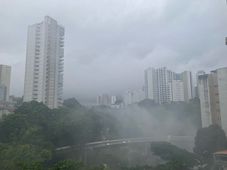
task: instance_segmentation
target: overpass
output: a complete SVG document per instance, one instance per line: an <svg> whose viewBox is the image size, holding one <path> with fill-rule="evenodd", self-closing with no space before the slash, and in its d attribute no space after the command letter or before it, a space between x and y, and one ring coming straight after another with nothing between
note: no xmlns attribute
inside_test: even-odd
<svg viewBox="0 0 227 170"><path fill-rule="evenodd" d="M189 142L193 143L194 137L192 136L166 136L168 137L156 138L152 137L134 138L126 138L110 140L106 140L93 142L87 143L82 147L85 149L89 149L102 148L114 146L119 145L124 145L138 143L148 143L160 141L164 141L169 142L173 144L175 144L176 141ZM69 146L65 146L57 148L56 151L67 150L71 149L75 149L82 146L71 146L67 145Z"/></svg>

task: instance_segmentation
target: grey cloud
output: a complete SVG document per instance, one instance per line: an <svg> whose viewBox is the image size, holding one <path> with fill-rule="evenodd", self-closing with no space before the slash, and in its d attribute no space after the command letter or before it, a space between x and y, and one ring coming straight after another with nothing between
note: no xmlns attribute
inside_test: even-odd
<svg viewBox="0 0 227 170"><path fill-rule="evenodd" d="M166 66L175 71L182 71L185 69L196 71L202 69L208 70L227 65L226 56L227 50L224 44L224 37L227 36L227 8L224 1L203 0L199 1L195 0L112 0L69 0L65 1L55 0L42 0L38 1L22 0L0 0L0 19L1 23L0 40L0 59L1 63L9 64L13 66L12 85L12 94L22 95L23 91L24 70L26 50L26 42L27 26L34 23L42 21L44 15L49 15L54 18L65 27L66 32L65 39L65 82L64 93L65 97L70 97L74 96L82 100L93 99L98 93L113 93L120 94L129 89L138 88L143 86L143 70L147 67L152 66L157 67Z"/></svg>

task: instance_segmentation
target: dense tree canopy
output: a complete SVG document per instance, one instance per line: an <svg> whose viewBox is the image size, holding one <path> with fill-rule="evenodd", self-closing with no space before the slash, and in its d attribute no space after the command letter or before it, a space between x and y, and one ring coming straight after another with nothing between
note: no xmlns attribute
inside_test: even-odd
<svg viewBox="0 0 227 170"><path fill-rule="evenodd" d="M55 162L55 148L70 145L82 146L86 143L103 139L105 135L109 137L114 137L118 134L115 128L115 123L110 115L100 114L84 108L74 99L70 99L65 102L66 105L61 108L52 110L45 106L44 104L36 102L23 103L23 105L16 109L15 113L4 117L0 122L0 164L4 170L17 169L14 167L23 167L22 170L30 167L48 166L51 162ZM105 130L108 129L108 132Z"/></svg>
<svg viewBox="0 0 227 170"><path fill-rule="evenodd" d="M155 142L151 143L151 149L154 154L159 156L164 160L165 160L169 162L164 166L171 167L175 170L180 170L184 169L185 170L193 167L199 163L200 161L199 157L194 154L187 151L183 149L181 149L169 143L165 142Z"/></svg>
<svg viewBox="0 0 227 170"><path fill-rule="evenodd" d="M87 108L79 104L76 99L72 98L65 101L63 107L56 109L50 109L43 104L34 101L23 104L15 110L14 114L4 116L0 121L0 170L49 170L62 170L66 169L79 170L95 170L108 169L108 166L88 167L75 160L82 158L80 149L73 152L73 160L66 160L71 156L64 153L57 152L56 148L70 145L76 148L82 148L86 143L90 142L120 138L134 137L140 134L140 130L142 124L138 124L137 120L140 117L141 111L145 109L149 115L154 116L157 120L162 121L170 117L174 117L183 121L184 115L192 121L197 118L198 107L198 103L194 102L187 104L177 104L160 106L156 105L151 101L145 101L136 106L137 110L132 107L128 112L134 111L135 113L130 117L126 117L127 109L113 110L110 108ZM179 150L175 147L166 143L158 144L153 143L151 147L153 152L158 155L168 163L155 167L146 166L145 169L164 170L171 170L171 168L175 170L186 169L185 165L191 167L194 163L193 156L185 151ZM115 164L119 163L119 159L112 160ZM181 129L175 134L185 133ZM135 167L139 169L143 167ZM136 119L133 119L134 114Z"/></svg>
<svg viewBox="0 0 227 170"><path fill-rule="evenodd" d="M195 139L195 143L194 152L206 158L212 157L212 154L215 152L225 149L227 149L227 139L223 130L222 128L217 125L211 125L211 126L204 128L199 129L196 135Z"/></svg>

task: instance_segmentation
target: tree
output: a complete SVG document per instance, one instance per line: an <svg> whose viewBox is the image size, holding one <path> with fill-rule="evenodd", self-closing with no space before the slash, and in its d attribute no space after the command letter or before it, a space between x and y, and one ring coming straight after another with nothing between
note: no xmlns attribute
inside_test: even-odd
<svg viewBox="0 0 227 170"><path fill-rule="evenodd" d="M85 170L84 167L85 167L83 163L82 162L78 162L71 160L62 160L64 161L59 161L59 162L55 164L53 168L50 168L50 170Z"/></svg>
<svg viewBox="0 0 227 170"><path fill-rule="evenodd" d="M12 170L16 169L21 170L28 170L26 169L33 170L41 170L41 167L44 162L50 160L51 158L51 151L48 151L50 150L40 148L40 147L27 144L20 145L16 145L10 144L12 145L4 144L0 144L0 169L8 170Z"/></svg>
<svg viewBox="0 0 227 170"><path fill-rule="evenodd" d="M34 101L30 101L32 102L26 102L24 103L19 107L15 110L16 115L17 114L28 114L35 113L44 114L50 112L50 110L47 106L42 103Z"/></svg>
<svg viewBox="0 0 227 170"><path fill-rule="evenodd" d="M186 170L190 169L181 161L177 160L172 160L166 163L167 164L160 165L156 167L155 166L155 170Z"/></svg>
<svg viewBox="0 0 227 170"><path fill-rule="evenodd" d="M212 154L217 151L224 150L222 149L227 149L227 139L225 135L225 133L222 128L217 125L211 125L211 126L204 128L199 129L197 132L195 139L195 143L194 152L204 157L205 158L211 158Z"/></svg>
<svg viewBox="0 0 227 170"><path fill-rule="evenodd" d="M187 151L183 149L181 149L169 143L165 142L152 142L151 145L151 151L156 155L157 155L167 162L166 164L162 165L156 169L165 170L186 170L193 167L198 164L198 162L199 158L194 154Z"/></svg>
<svg viewBox="0 0 227 170"><path fill-rule="evenodd" d="M63 105L69 108L77 108L78 106L78 108L82 107L80 103L74 98L72 98L64 100Z"/></svg>

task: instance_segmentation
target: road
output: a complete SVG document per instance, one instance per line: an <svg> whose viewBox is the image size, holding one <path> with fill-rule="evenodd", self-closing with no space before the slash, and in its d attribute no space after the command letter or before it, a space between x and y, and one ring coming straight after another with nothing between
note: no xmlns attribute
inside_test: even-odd
<svg viewBox="0 0 227 170"><path fill-rule="evenodd" d="M85 144L84 147L86 149L90 149L101 148L108 147L116 145L123 145L137 143L148 143L158 141L164 141L172 143L172 141L187 141L192 142L194 138L193 136L168 136L166 137L155 139L151 137L137 138L126 138L111 140L107 140L92 142ZM58 151L62 150L66 150L75 148L75 146L65 146L55 149Z"/></svg>

